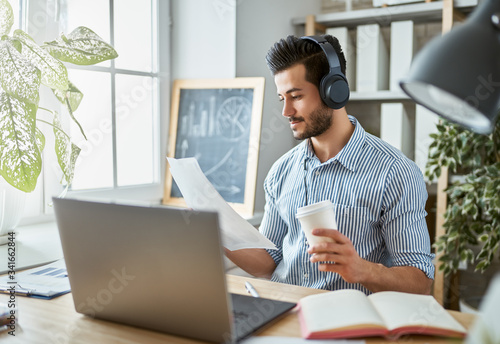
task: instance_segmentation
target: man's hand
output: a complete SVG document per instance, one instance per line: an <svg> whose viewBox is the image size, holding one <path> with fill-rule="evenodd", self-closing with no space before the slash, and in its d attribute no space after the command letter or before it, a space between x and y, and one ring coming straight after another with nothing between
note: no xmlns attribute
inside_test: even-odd
<svg viewBox="0 0 500 344"><path fill-rule="evenodd" d="M340 274L347 283L361 283L364 281L367 269L369 269L369 262L365 261L364 259L360 258L349 238L344 235L337 230L327 229L313 229L313 235L332 238L335 242L324 242L314 245L309 248L308 253L312 255L310 261L314 263L319 262L319 270L322 271L334 272Z"/></svg>
<svg viewBox="0 0 500 344"><path fill-rule="evenodd" d="M424 272L415 267L409 266L397 266L389 268L381 264L372 263L361 258L355 250L353 245L349 238L336 230L328 229L313 229L313 235L328 237L332 238L334 242L324 242L311 246L308 251L311 255L310 261L314 263L319 262L318 270L337 273L348 283L360 283L373 292L388 290L425 294L429 294L431 289L432 280L427 277Z"/></svg>
<svg viewBox="0 0 500 344"><path fill-rule="evenodd" d="M276 265L273 259L265 249L255 249L257 248L234 250L236 251L231 251L224 247L225 256L242 269L253 276L270 279L272 274L276 267Z"/></svg>

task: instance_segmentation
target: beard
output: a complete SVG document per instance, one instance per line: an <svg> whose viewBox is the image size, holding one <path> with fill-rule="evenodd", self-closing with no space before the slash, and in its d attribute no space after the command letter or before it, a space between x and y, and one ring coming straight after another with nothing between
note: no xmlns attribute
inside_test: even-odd
<svg viewBox="0 0 500 344"><path fill-rule="evenodd" d="M333 120L332 114L329 108L326 105L322 104L310 113L307 123L303 117L293 117L289 118L289 122L296 121L301 121L305 123L305 129L301 132L294 130L292 130L294 138L298 140L303 140L309 138L318 136L324 133L331 127Z"/></svg>

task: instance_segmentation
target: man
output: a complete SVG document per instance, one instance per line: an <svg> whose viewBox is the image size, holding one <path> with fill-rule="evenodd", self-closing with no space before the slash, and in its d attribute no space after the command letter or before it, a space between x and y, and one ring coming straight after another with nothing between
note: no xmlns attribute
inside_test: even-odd
<svg viewBox="0 0 500 344"><path fill-rule="evenodd" d="M266 56L267 63L274 77L278 95L283 104L282 115L288 119L295 139L305 140L281 157L271 168L264 183L266 198L265 213L259 230L277 245L278 250L251 249L225 252L228 257L244 270L256 276L270 278L274 281L331 290L347 288L359 289L367 293L390 290L429 294L434 272L429 237L425 221L426 187L421 173L417 166L399 151L376 137L365 132L360 123L346 112L345 107L333 110L322 101L318 87L322 78L329 70L329 63L321 47L312 41L290 36L275 43ZM316 228L312 234L332 238L334 242L309 246L295 216L297 208L328 199L334 204L338 230ZM337 39L330 36L324 36L334 48L340 62L341 70L345 75L345 58Z"/></svg>

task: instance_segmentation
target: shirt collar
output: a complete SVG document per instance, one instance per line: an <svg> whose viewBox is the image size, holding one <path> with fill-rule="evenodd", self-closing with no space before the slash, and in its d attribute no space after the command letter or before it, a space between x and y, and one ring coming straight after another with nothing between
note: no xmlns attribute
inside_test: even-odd
<svg viewBox="0 0 500 344"><path fill-rule="evenodd" d="M355 117L348 115L349 120L355 127L354 131L351 137L348 142L336 156L332 158L325 162L325 164L331 163L337 161L343 165L343 166L352 171L355 172L358 164L358 158L362 147L365 141L366 137L366 133L364 129L356 119ZM304 146L304 154L306 158L317 158L312 148L311 144L310 139L307 139Z"/></svg>

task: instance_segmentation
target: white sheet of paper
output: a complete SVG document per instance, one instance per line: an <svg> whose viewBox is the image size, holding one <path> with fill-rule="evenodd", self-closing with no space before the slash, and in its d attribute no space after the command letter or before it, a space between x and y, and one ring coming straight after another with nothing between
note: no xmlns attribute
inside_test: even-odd
<svg viewBox="0 0 500 344"><path fill-rule="evenodd" d="M276 249L275 245L247 221L240 216L222 197L206 177L202 171L196 159L192 158L177 159L173 158L167 158L170 165L170 170L174 179L182 194L187 205L194 210L205 211L214 211L218 212L223 244L228 250L235 250L247 248L259 248Z"/></svg>

